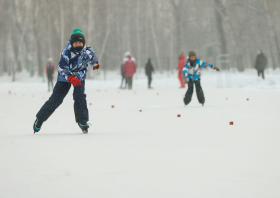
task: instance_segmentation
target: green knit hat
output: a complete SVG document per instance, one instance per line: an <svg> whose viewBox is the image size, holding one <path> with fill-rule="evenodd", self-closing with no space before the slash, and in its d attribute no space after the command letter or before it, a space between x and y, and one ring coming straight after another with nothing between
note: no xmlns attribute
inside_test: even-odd
<svg viewBox="0 0 280 198"><path fill-rule="evenodd" d="M77 29L74 29L71 35L71 39L70 40L71 46L73 46L73 43L77 41L81 41L83 44L84 47L85 45L85 41L84 32L83 34L82 30L75 28Z"/></svg>
<svg viewBox="0 0 280 198"><path fill-rule="evenodd" d="M77 27L76 29L74 29L71 35L72 36L74 34L80 34L84 35L85 34L81 31L83 30L78 29Z"/></svg>
<svg viewBox="0 0 280 198"><path fill-rule="evenodd" d="M197 56L196 52L194 50L190 50L188 54L189 59L191 56Z"/></svg>

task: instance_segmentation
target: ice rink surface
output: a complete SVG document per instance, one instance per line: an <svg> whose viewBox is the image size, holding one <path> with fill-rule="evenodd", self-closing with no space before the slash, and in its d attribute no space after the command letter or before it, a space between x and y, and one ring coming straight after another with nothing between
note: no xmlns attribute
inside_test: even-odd
<svg viewBox="0 0 280 198"><path fill-rule="evenodd" d="M144 76L140 76L134 80L134 90L119 90L120 76L107 76L107 80L86 80L86 92L91 126L88 134L83 134L75 122L73 106L72 87L63 103L43 125L41 131L34 136L32 126L37 112L51 94L42 80L20 80L16 82L7 82L4 77L0 78L0 187L0 198L16 198L20 197L37 198L76 197L115 198L141 198L145 197L174 198L279 198L280 194L280 75L268 74L265 81L257 78L254 71L231 75L231 87L217 87L217 73L208 70L202 77L202 86L206 100L204 108L198 103L195 93L189 106L183 107L183 97L187 89L179 89L179 82L175 74L169 77L157 74L154 78L152 90L148 90Z"/></svg>

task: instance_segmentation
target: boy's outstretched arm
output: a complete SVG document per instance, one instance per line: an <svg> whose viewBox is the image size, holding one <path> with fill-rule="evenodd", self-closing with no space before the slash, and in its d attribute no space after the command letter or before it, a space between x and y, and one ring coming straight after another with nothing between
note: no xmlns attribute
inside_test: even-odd
<svg viewBox="0 0 280 198"><path fill-rule="evenodd" d="M89 59L90 59L88 63L93 66L93 70L98 69L99 69L100 66L97 58L95 54L95 53L91 47L88 47L87 49L87 53L89 57Z"/></svg>
<svg viewBox="0 0 280 198"><path fill-rule="evenodd" d="M200 67L209 67L217 71L221 71L220 70L219 68L214 66L215 65L209 64L211 63L203 62L201 59L200 63Z"/></svg>

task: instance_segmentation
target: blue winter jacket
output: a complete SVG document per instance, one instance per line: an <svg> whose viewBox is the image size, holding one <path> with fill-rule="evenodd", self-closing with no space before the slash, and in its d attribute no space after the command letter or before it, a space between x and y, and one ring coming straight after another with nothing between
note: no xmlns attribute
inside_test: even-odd
<svg viewBox="0 0 280 198"><path fill-rule="evenodd" d="M185 77L186 75L188 79L192 79L194 81L199 79L201 74L201 68L209 66L210 67L213 69L213 65L202 61L203 60L197 59L196 61L192 66L190 63L188 58L185 64L185 67L183 69L183 74Z"/></svg>
<svg viewBox="0 0 280 198"><path fill-rule="evenodd" d="M57 81L68 82L67 80L70 75L75 75L75 77L79 78L80 82L86 79L86 74L88 70L88 63L91 65L96 66L98 65L98 61L94 51L93 51L91 47L89 47L85 46L81 51L76 51L70 44L70 39L67 44L65 49L61 52L60 61L58 65L58 76Z"/></svg>

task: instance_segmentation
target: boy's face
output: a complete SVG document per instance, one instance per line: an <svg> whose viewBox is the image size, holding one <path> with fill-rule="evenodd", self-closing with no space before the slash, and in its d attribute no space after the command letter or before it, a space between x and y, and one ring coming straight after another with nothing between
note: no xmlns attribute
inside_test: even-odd
<svg viewBox="0 0 280 198"><path fill-rule="evenodd" d="M82 47L83 45L84 44L80 41L75 41L73 44L74 49L75 48L78 47Z"/></svg>
<svg viewBox="0 0 280 198"><path fill-rule="evenodd" d="M191 61L195 61L196 60L196 56L191 56L190 59Z"/></svg>

